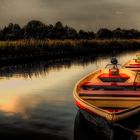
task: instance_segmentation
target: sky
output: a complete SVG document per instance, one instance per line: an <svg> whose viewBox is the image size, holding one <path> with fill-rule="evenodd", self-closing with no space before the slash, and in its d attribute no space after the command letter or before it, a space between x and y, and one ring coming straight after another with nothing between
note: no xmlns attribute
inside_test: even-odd
<svg viewBox="0 0 140 140"><path fill-rule="evenodd" d="M39 20L46 24L54 24L58 21L61 21L64 25L68 25L78 30L81 29L87 30L88 31L92 31L90 30L96 31L101 28L105 28L114 29L119 28L117 27L128 29L134 28L140 30L140 4L139 0L0 0L0 27L2 27L9 24L10 22L17 23L21 26L24 26L28 21L33 20Z"/></svg>

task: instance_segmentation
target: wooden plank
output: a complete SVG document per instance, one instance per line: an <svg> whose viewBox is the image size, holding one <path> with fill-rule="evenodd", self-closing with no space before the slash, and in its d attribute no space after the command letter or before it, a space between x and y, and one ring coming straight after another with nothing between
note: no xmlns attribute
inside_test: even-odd
<svg viewBox="0 0 140 140"><path fill-rule="evenodd" d="M140 83L138 83L138 82L134 84L135 83L126 83L116 82L112 82L111 84L111 82L97 83L90 82L86 82L81 85L83 86L125 86L123 87L127 86L125 87L130 87L138 85L139 87Z"/></svg>
<svg viewBox="0 0 140 140"><path fill-rule="evenodd" d="M82 89L78 92L79 94L79 96L94 97L140 97L140 91L121 91L107 90L96 90L98 91L92 90L82 90Z"/></svg>

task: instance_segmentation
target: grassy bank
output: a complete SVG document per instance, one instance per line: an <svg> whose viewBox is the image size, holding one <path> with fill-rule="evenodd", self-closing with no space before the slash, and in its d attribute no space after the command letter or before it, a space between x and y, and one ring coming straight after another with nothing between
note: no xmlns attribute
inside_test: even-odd
<svg viewBox="0 0 140 140"><path fill-rule="evenodd" d="M68 55L82 55L90 53L104 53L118 51L137 50L139 49L140 51L140 40L136 40L132 39L134 40L29 40L9 41L1 41L0 44L0 60L9 59L19 59L36 57L51 57L60 56L62 57Z"/></svg>

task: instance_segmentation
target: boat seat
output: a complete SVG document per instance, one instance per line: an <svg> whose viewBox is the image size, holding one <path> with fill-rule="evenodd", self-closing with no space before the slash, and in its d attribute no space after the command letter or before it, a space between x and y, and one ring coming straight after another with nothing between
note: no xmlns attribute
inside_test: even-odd
<svg viewBox="0 0 140 140"><path fill-rule="evenodd" d="M96 83L90 82L86 82L82 84L82 88L86 90L90 89L97 90L103 89L106 90L129 90L127 89L132 90L137 90L135 89L140 88L140 82L134 83L112 83L108 82L102 83Z"/></svg>
<svg viewBox="0 0 140 140"><path fill-rule="evenodd" d="M104 74L100 74L98 77L101 81L106 82L124 82L130 78L130 76L127 76L129 75L122 73L117 74L119 75L112 75L108 73L102 73Z"/></svg>
<svg viewBox="0 0 140 140"><path fill-rule="evenodd" d="M140 64L129 64L130 65L124 67L128 68L140 68Z"/></svg>
<svg viewBox="0 0 140 140"><path fill-rule="evenodd" d="M109 90L111 91L103 90L97 90L99 91L93 90L94 91L89 90L85 90L81 89L80 91L79 89L79 96L82 97L140 97L140 91L129 91L131 90L123 91L121 90L117 91L113 91Z"/></svg>

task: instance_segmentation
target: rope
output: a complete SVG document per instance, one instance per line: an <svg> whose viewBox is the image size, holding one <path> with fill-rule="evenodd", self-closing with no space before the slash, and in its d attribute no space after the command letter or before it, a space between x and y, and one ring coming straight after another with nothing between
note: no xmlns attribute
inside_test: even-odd
<svg viewBox="0 0 140 140"><path fill-rule="evenodd" d="M140 129L137 129L133 130L125 127L119 124L115 123L113 123L113 126L117 126L125 130L126 131L127 131L132 134L136 136L140 137Z"/></svg>
<svg viewBox="0 0 140 140"><path fill-rule="evenodd" d="M136 91L136 81L138 74L139 76L139 71L138 71L135 76L134 80L133 85L135 88Z"/></svg>

